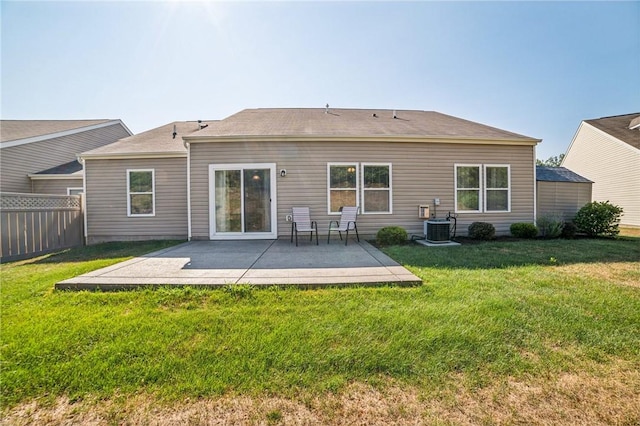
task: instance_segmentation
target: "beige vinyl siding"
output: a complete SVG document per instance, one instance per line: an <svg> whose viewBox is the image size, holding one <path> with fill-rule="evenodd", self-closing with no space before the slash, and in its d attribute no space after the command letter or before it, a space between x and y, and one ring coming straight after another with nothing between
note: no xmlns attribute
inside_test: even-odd
<svg viewBox="0 0 640 426"><path fill-rule="evenodd" d="M562 214L565 220L571 220L580 208L591 201L591 183L585 182L559 182L537 181L537 201L538 217L553 214Z"/></svg>
<svg viewBox="0 0 640 426"><path fill-rule="evenodd" d="M276 163L276 170L287 169L287 174L284 178L277 173L277 194L278 236L289 236L290 224L284 220L292 206L310 206L313 221L318 221L320 233L326 234L329 221L339 217L327 214L327 163L342 162L392 164L393 214L361 214L358 219L358 229L364 236L372 236L382 227L390 225L402 226L410 233L422 233L423 221L418 218L418 204L430 204L432 214L437 213L437 218L444 218L448 211L454 211L454 163L486 164L509 164L511 168L511 213L460 213L458 220L459 234L466 234L468 225L475 221L493 222L499 234L508 234L511 222L532 222L534 218L534 150L532 146L476 145L469 144L362 142L218 142L212 143L195 143L191 145L192 234L194 239L209 239L209 189L208 164L241 163ZM441 205L437 209L433 205L433 198L440 198Z"/></svg>
<svg viewBox="0 0 640 426"><path fill-rule="evenodd" d="M83 179L39 179L37 180L32 180L33 193L44 194L52 194L67 195L67 188L83 188Z"/></svg>
<svg viewBox="0 0 640 426"><path fill-rule="evenodd" d="M70 135L1 149L0 154L0 163L1 167L0 186L2 192L32 192L31 182L27 174L40 172L44 170L70 162L76 159L78 154L113 142L119 139L130 135L121 124L115 124L110 126Z"/></svg>
<svg viewBox="0 0 640 426"><path fill-rule="evenodd" d="M86 191L87 237L89 244L104 241L158 239L182 239L187 237L186 158L166 158L162 159L150 159L86 160L85 165ZM127 217L127 169L153 169L155 176L155 216L147 217Z"/></svg>
<svg viewBox="0 0 640 426"><path fill-rule="evenodd" d="M624 211L620 224L631 226L640 226L640 150L620 141L588 124L583 122L579 128L563 162L564 166L593 182L592 196L594 201L608 201L622 207Z"/></svg>

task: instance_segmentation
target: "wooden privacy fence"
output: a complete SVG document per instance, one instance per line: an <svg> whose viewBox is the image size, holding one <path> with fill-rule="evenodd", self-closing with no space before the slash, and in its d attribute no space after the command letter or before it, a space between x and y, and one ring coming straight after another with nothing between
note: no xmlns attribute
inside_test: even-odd
<svg viewBox="0 0 640 426"><path fill-rule="evenodd" d="M83 245L83 215L81 197L77 196L6 193L0 193L0 216L0 261L23 259L60 249Z"/></svg>

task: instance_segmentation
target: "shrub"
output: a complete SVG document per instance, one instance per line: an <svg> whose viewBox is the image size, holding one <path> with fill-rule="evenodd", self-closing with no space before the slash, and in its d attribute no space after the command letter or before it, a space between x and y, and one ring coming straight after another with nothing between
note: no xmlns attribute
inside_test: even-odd
<svg viewBox="0 0 640 426"><path fill-rule="evenodd" d="M564 225L564 221L562 215L555 213L542 216L537 219L537 225L540 233L543 238L558 238L561 236Z"/></svg>
<svg viewBox="0 0 640 426"><path fill-rule="evenodd" d="M522 238L531 239L536 237L538 233L538 229L534 224L530 223L515 223L510 226L510 231L513 236L518 238Z"/></svg>
<svg viewBox="0 0 640 426"><path fill-rule="evenodd" d="M380 229L376 236L376 243L381 246L392 245L397 245L402 244L406 242L408 236L406 230L400 227L396 226L388 226Z"/></svg>
<svg viewBox="0 0 640 426"><path fill-rule="evenodd" d="M495 228L492 224L484 222L474 222L468 227L468 231L469 237L473 239L486 240L490 240L495 238Z"/></svg>
<svg viewBox="0 0 640 426"><path fill-rule="evenodd" d="M575 224L571 221L567 221L566 223L565 221L562 231L562 235L561 233L562 238L570 239L574 238L577 232L577 228Z"/></svg>
<svg viewBox="0 0 640 426"><path fill-rule="evenodd" d="M619 232L619 221L623 211L621 207L612 204L608 201L604 202L599 202L595 201L585 205L579 210L574 219L575 224L579 230L592 237L599 236L616 236Z"/></svg>

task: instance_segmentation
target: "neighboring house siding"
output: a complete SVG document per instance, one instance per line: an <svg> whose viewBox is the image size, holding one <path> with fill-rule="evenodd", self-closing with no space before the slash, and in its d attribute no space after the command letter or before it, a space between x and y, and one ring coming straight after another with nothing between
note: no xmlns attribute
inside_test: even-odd
<svg viewBox="0 0 640 426"><path fill-rule="evenodd" d="M580 126L572 144L564 160L562 165L593 181L592 197L594 201L608 201L625 209L620 224L631 226L640 226L640 150L618 140L584 122Z"/></svg>
<svg viewBox="0 0 640 426"><path fill-rule="evenodd" d="M559 182L537 181L537 209L538 217L553 214L562 214L565 220L571 220L580 208L591 201L591 183L585 182Z"/></svg>
<svg viewBox="0 0 640 426"><path fill-rule="evenodd" d="M45 180L32 180L33 190L34 193L43 194L52 194L67 195L67 188L83 188L83 179L47 179Z"/></svg>
<svg viewBox="0 0 640 426"><path fill-rule="evenodd" d="M75 160L78 154L113 142L119 139L131 135L119 123L114 125L66 136L1 149L0 154L0 191L5 192L32 192L31 181L26 174L35 173Z"/></svg>
<svg viewBox="0 0 640 426"><path fill-rule="evenodd" d="M87 230L87 243L118 240L169 239L182 239L187 237L186 158L167 158L163 159L127 159L109 160L85 159ZM153 169L155 176L155 215L151 217L128 217L127 212L127 169Z"/></svg>
<svg viewBox="0 0 640 426"><path fill-rule="evenodd" d="M284 219L293 206L310 206L313 221L318 221L320 233L326 235L329 221L340 217L327 215L327 163L340 162L353 162L392 163L393 214L363 214L358 217L358 229L362 235L371 236L384 226L395 225L404 227L409 233L422 234L423 220L418 218L418 204L430 204L432 214L437 213L437 218L444 218L448 211L454 211L454 163L511 165L511 213L472 213L458 214L458 235L466 235L469 224L476 221L485 221L494 224L499 234L508 234L510 224L516 222L534 222L534 146L476 145L469 144L357 142L223 142L219 143L192 143L191 148L191 175L192 233L193 239L209 239L209 186L208 165L213 164L238 163L276 163L276 170L287 169L287 175L282 177L277 173L278 233L280 237L289 235L291 225ZM434 209L433 198L440 198L440 206Z"/></svg>

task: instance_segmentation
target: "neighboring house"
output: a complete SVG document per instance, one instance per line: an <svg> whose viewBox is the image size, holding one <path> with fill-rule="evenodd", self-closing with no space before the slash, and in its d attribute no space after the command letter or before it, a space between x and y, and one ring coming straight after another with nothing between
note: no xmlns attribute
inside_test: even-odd
<svg viewBox="0 0 640 426"><path fill-rule="evenodd" d="M593 182L579 175L564 167L556 167L536 166L536 172L537 190L536 194L537 202L537 213L538 217L548 215L561 214L565 220L571 220L582 206L590 202L592 198L592 184Z"/></svg>
<svg viewBox="0 0 640 426"><path fill-rule="evenodd" d="M0 120L0 192L61 194L76 193L82 186L82 167L77 161L77 155L82 152L112 143L124 137L132 134L120 120Z"/></svg>
<svg viewBox="0 0 640 426"><path fill-rule="evenodd" d="M313 220L319 221L320 233L326 233L329 221L338 219L340 206L359 205L358 228L362 236L372 236L382 227L392 225L402 226L410 233L422 233L424 219L418 217L419 205L430 205L431 217L444 218L449 211L458 215L458 233L464 235L472 222L481 221L493 223L499 234L508 234L510 223L535 221L535 147L540 140L435 112L347 109L248 109L216 122L175 122L82 154L87 192L87 237L89 242L159 238L222 239L268 239L290 235L291 224L287 220L293 206L309 206Z"/></svg>
<svg viewBox="0 0 640 426"><path fill-rule="evenodd" d="M594 182L592 196L594 201L608 201L621 207L624 211L621 220L621 225L636 227L640 227L640 112L631 114L586 120L581 123L564 158L562 165Z"/></svg>

